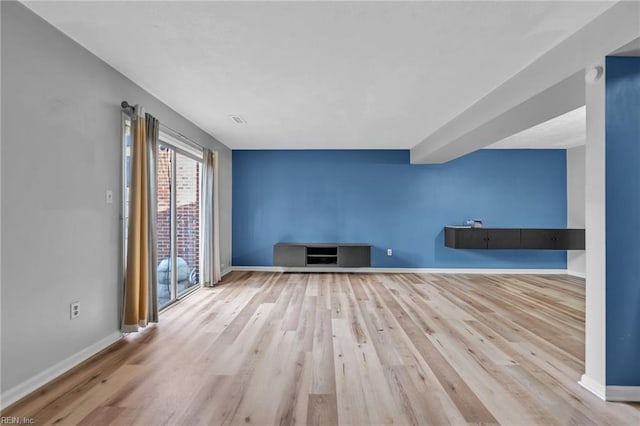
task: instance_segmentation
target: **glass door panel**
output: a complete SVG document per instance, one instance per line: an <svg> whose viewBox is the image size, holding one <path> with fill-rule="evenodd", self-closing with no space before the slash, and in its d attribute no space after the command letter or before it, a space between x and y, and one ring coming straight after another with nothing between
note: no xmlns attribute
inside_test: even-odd
<svg viewBox="0 0 640 426"><path fill-rule="evenodd" d="M199 253L200 221L200 162L176 152L175 182L176 186L175 192L176 220L176 244L177 292L178 296L193 287L199 284L199 273L200 257Z"/></svg>
<svg viewBox="0 0 640 426"><path fill-rule="evenodd" d="M174 194L173 186L174 164L175 152L170 148L160 144L157 154L157 224L156 234L157 254L157 291L159 308L163 307L176 298L173 273L174 269L172 229L174 219L172 209Z"/></svg>
<svg viewBox="0 0 640 426"><path fill-rule="evenodd" d="M132 137L131 132L131 119L123 116L123 172L122 205L123 209L122 211L123 225L122 229L123 233L123 265L126 264L126 254L128 238L128 221L130 200L131 160Z"/></svg>

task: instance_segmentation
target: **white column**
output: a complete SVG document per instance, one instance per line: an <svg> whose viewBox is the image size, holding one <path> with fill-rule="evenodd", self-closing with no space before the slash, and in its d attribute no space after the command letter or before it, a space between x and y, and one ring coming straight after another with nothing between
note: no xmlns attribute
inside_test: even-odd
<svg viewBox="0 0 640 426"><path fill-rule="evenodd" d="M586 315L585 338L585 372L580 383L601 398L605 399L606 373L606 242L605 216L606 212L605 193L605 77L604 73L597 80L586 82L586 106L587 110L586 143L586 190L585 194L586 208L585 213L586 235L586 302L585 307ZM596 66L606 67L603 58Z"/></svg>

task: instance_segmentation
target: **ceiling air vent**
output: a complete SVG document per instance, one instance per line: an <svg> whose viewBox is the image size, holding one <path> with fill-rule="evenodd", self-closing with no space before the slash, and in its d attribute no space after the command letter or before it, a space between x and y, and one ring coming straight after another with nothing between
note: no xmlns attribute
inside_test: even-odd
<svg viewBox="0 0 640 426"><path fill-rule="evenodd" d="M244 124L247 122L239 115L229 115L229 118L236 124Z"/></svg>

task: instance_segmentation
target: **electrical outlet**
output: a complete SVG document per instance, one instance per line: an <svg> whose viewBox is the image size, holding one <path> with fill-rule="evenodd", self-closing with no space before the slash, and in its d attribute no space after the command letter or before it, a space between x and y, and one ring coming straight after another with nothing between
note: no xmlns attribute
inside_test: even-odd
<svg viewBox="0 0 640 426"><path fill-rule="evenodd" d="M387 251L387 256L392 256L393 254L393 250L390 248L388 248Z"/></svg>
<svg viewBox="0 0 640 426"><path fill-rule="evenodd" d="M71 320L78 318L80 314L80 302L76 301L77 302L72 302L70 305L70 319L73 319Z"/></svg>
<svg viewBox="0 0 640 426"><path fill-rule="evenodd" d="M105 195L106 203L108 204L112 204L113 202L113 191L111 190L107 190Z"/></svg>

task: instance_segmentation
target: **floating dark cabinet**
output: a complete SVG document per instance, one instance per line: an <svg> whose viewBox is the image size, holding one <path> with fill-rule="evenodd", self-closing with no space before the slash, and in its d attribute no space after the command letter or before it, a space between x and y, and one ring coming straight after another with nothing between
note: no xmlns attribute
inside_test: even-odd
<svg viewBox="0 0 640 426"><path fill-rule="evenodd" d="M445 227L445 247L460 249L531 249L554 250L585 250L585 229L543 229L521 228L479 228L457 227Z"/></svg>
<svg viewBox="0 0 640 426"><path fill-rule="evenodd" d="M369 267L371 263L371 248L369 244L353 243L278 243L274 245L273 260L274 266L298 267L322 267L335 266L346 267Z"/></svg>

